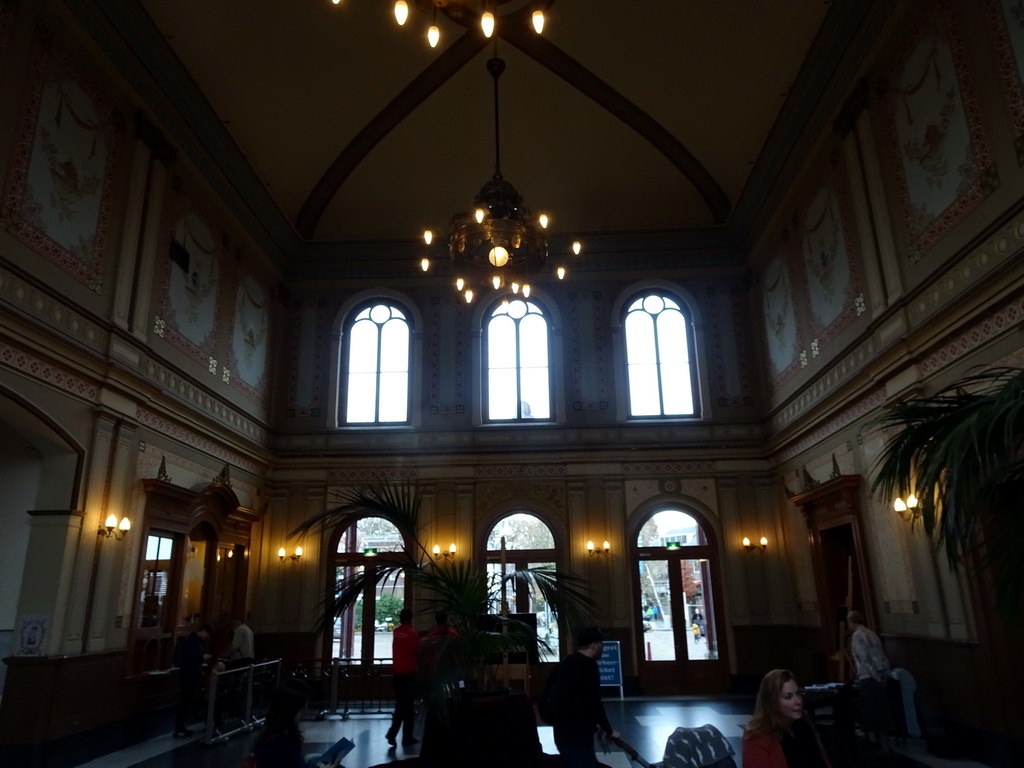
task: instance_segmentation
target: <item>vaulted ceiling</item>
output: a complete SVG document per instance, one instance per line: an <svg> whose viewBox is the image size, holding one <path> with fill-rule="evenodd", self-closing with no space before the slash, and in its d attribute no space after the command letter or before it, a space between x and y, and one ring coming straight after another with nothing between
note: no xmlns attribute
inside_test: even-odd
<svg viewBox="0 0 1024 768"><path fill-rule="evenodd" d="M437 14L442 42L432 50L424 38L431 16L413 3L406 26L396 25L390 0L300 0L254 3L249 0L141 0L132 43L208 145L216 145L221 130L252 171L230 181L280 220L281 227L307 243L392 241L416 238L425 226L443 230L452 214L470 208L474 194L493 174L495 162L493 83L485 64L495 53L508 64L500 83L501 170L534 211L549 211L556 234L707 229L743 233L789 151L800 117L819 99L823 71L835 66L856 21L855 3L795 0L780 4L745 0L614 2L607 0L546 0L547 24L542 36L535 35L527 19L537 0L498 0L496 43L479 32L480 0L450 0Z"/></svg>

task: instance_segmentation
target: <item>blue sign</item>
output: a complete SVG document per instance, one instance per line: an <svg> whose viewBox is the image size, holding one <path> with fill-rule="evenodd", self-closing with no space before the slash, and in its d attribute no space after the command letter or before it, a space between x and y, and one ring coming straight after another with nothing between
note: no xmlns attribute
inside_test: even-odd
<svg viewBox="0 0 1024 768"><path fill-rule="evenodd" d="M621 687L623 683L621 659L621 649L619 641L610 641L606 640L603 644L603 652L598 662L601 686L612 686Z"/></svg>

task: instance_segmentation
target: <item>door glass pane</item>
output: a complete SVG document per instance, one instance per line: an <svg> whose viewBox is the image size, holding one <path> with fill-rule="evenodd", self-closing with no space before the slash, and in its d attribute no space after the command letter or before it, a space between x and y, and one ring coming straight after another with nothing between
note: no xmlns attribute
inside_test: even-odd
<svg viewBox="0 0 1024 768"><path fill-rule="evenodd" d="M173 554L173 538L150 533L147 539L139 606L137 613L139 628L154 627L165 627L165 603Z"/></svg>
<svg viewBox="0 0 1024 768"><path fill-rule="evenodd" d="M718 653L713 608L711 597L710 562L705 559L680 560L680 566L683 595L680 603L684 614L680 614L680 620L684 619L687 630L687 658L692 661L718 659Z"/></svg>
<svg viewBox="0 0 1024 768"><path fill-rule="evenodd" d="M331 652L332 658L360 658L361 638L357 630L357 617L363 601L359 601L356 610L350 609L346 611L340 616L335 617L333 626ZM340 582L348 576L357 570L352 567L337 566L335 570L336 583Z"/></svg>
<svg viewBox="0 0 1024 768"><path fill-rule="evenodd" d="M203 591L206 573L206 562L207 542L202 540L194 540L186 537L186 551L180 617L180 625L191 625L199 623L201 615Z"/></svg>
<svg viewBox="0 0 1024 768"><path fill-rule="evenodd" d="M649 661L676 661L675 645L673 629L673 615L669 581L668 560L640 560L638 564L640 575L640 583L643 627L644 631L644 658Z"/></svg>

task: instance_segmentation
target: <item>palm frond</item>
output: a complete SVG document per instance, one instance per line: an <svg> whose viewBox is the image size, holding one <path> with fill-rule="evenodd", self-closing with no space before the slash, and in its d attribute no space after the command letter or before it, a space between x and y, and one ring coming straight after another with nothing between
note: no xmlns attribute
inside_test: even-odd
<svg viewBox="0 0 1024 768"><path fill-rule="evenodd" d="M945 551L950 566L956 568L969 559L995 570L1004 605L1024 588L1024 566L1020 565L1019 547L995 532L999 526L1017 530L1023 524L1019 513L1011 514L1005 509L1022 476L1021 456L1024 439L1024 369L990 368L969 375L932 396L912 398L888 407L877 422L884 429L897 431L886 444L876 464L876 474L872 486L884 498L904 497L912 491L919 501L914 517ZM1019 494L1010 506L1019 510ZM987 525L984 537L979 536L982 524ZM987 527L998 520L998 527ZM977 550L982 541L985 550Z"/></svg>

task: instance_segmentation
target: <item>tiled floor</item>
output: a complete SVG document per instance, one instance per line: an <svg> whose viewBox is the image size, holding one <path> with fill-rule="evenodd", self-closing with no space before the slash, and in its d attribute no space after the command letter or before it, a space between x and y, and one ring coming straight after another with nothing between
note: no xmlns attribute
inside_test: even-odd
<svg viewBox="0 0 1024 768"><path fill-rule="evenodd" d="M649 762L661 760L666 739L676 727L713 724L725 734L736 751L736 764L742 768L740 758L740 727L749 717L752 701L748 698L718 698L713 700L681 697L669 699L632 698L622 701L609 698L605 703L609 718L625 739ZM78 768L229 768L240 765L253 735L238 736L223 744L204 746L196 735L188 740L174 739L168 734L133 747L81 764ZM356 748L345 761L346 768L364 768L415 754L402 747L390 750L384 738L390 718L375 715L304 722L303 727L308 753L320 752L343 735L356 742ZM921 746L912 743L900 750L908 757L897 756L893 761L863 761L875 768L985 768L969 761L941 761L928 755ZM612 768L627 768L632 764L621 751L599 756L601 761ZM540 740L545 752L556 754L550 727L539 727ZM856 760L851 763L858 766L862 761Z"/></svg>

